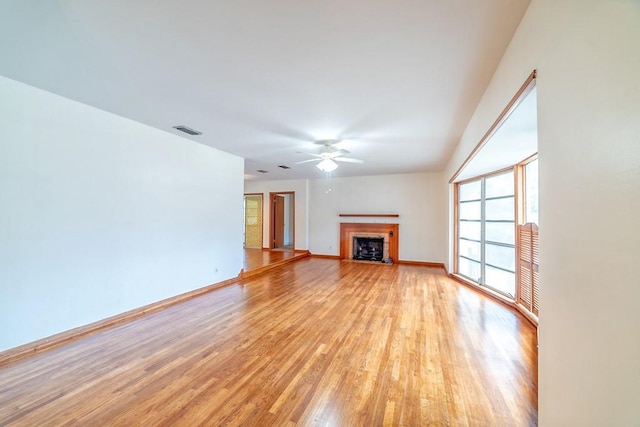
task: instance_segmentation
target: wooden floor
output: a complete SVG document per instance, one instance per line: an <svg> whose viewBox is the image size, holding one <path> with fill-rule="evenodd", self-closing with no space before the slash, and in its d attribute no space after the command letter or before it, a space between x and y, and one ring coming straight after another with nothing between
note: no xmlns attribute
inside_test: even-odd
<svg viewBox="0 0 640 427"><path fill-rule="evenodd" d="M537 356L534 328L519 315L454 282L438 270L406 265L374 265L325 259L305 258L248 280L212 292L0 369L0 426L87 425L160 425L327 426L432 425L527 426L537 424Z"/></svg>
<svg viewBox="0 0 640 427"><path fill-rule="evenodd" d="M246 272L253 271L262 267L275 264L281 261L293 258L300 253L293 250L277 250L255 249L244 249L244 266L243 270Z"/></svg>
<svg viewBox="0 0 640 427"><path fill-rule="evenodd" d="M260 275L275 268L279 267L306 257L310 255L308 251L296 251L292 249L280 250L275 249L271 250L265 249L248 249L244 248L244 265L240 276L245 279Z"/></svg>

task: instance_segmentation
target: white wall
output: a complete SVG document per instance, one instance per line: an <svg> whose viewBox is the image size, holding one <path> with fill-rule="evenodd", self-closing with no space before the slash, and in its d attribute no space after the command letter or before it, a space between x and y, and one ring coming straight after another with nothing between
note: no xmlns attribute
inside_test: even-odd
<svg viewBox="0 0 640 427"><path fill-rule="evenodd" d="M404 260L431 262L444 262L445 232L445 193L441 184L443 176L439 173L417 173L409 174L310 180L309 197L310 251L314 254L339 255L339 222L374 222L399 223L399 259ZM400 218L340 218L338 213L398 213Z"/></svg>
<svg viewBox="0 0 640 427"><path fill-rule="evenodd" d="M247 180L244 184L244 193L263 193L263 247L269 248L269 223L270 219L269 200L269 192L286 192L295 191L294 204L295 228L294 232L295 244L295 249L304 250L308 250L308 202L307 200L308 184L307 180L282 180L260 181Z"/></svg>
<svg viewBox="0 0 640 427"><path fill-rule="evenodd" d="M640 4L637 0L579 1L534 0L531 5L448 166L444 178L448 179L507 103L532 69L538 68L538 98L540 194L541 296L539 358L539 421L541 426L565 426L640 425L640 368L640 282L637 268L640 251L640 145Z"/></svg>
<svg viewBox="0 0 640 427"><path fill-rule="evenodd" d="M283 196L284 200L284 245L289 245L293 244L293 227L294 217L293 200L294 196L290 194L286 194Z"/></svg>
<svg viewBox="0 0 640 427"><path fill-rule="evenodd" d="M120 313L153 302L236 276L242 267L242 213L243 159L5 78L0 77L0 351Z"/></svg>

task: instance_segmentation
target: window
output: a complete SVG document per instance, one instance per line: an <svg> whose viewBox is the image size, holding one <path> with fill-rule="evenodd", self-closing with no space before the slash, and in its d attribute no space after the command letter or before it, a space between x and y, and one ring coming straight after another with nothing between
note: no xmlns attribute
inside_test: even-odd
<svg viewBox="0 0 640 427"><path fill-rule="evenodd" d="M482 286L487 287L513 298L515 294L515 208L514 171L510 170L458 184L458 191L458 273Z"/></svg>
<svg viewBox="0 0 640 427"><path fill-rule="evenodd" d="M459 186L459 218L458 231L459 239L458 250L459 256L458 267L459 273L475 281L480 281L481 271L482 219L482 181L476 181L465 184Z"/></svg>
<svg viewBox="0 0 640 427"><path fill-rule="evenodd" d="M538 161L537 158L524 165L525 191L525 214L524 223L532 223L539 224L538 213Z"/></svg>
<svg viewBox="0 0 640 427"><path fill-rule="evenodd" d="M537 325L539 287L538 265L539 261L538 230L538 153L536 71L534 70L448 182L454 185L454 274L472 281L481 288L490 289L516 303L516 307Z"/></svg>
<svg viewBox="0 0 640 427"><path fill-rule="evenodd" d="M539 311L539 246L538 213L538 162L537 158L523 162L517 169L522 175L522 184L519 192L524 193L522 199L524 203L518 229L518 280L516 296L516 301L519 307L537 318Z"/></svg>

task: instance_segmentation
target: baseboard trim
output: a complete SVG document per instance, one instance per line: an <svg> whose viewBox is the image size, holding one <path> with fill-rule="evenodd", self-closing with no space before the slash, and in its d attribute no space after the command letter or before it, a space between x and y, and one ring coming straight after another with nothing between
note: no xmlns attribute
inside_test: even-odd
<svg viewBox="0 0 640 427"><path fill-rule="evenodd" d="M443 269L446 273L446 269L444 263L432 262L415 261L407 260L398 260L398 264L411 265L427 267L432 268L436 268Z"/></svg>
<svg viewBox="0 0 640 427"><path fill-rule="evenodd" d="M520 304L515 304L515 308L525 317L535 326L538 327L539 325L539 318L519 305Z"/></svg>
<svg viewBox="0 0 640 427"><path fill-rule="evenodd" d="M411 265L442 269L447 273L446 267L445 267L444 263L432 262L417 261L407 260L399 260L395 263L398 264ZM313 258L329 259L351 261L342 258L338 255L313 254L309 255ZM390 263L386 265L391 265Z"/></svg>
<svg viewBox="0 0 640 427"><path fill-rule="evenodd" d="M60 346L110 328L133 320L143 316L163 309L240 281L240 275L211 285L200 288L159 301L82 326L72 329L0 352L0 367L13 363L28 357Z"/></svg>
<svg viewBox="0 0 640 427"><path fill-rule="evenodd" d="M342 258L338 255L334 255L316 254L311 254L310 256L313 258L330 259L339 260Z"/></svg>

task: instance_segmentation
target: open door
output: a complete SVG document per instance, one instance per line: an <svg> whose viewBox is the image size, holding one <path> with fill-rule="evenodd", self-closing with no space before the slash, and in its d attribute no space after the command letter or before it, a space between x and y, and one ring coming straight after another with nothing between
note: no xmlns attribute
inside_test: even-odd
<svg viewBox="0 0 640 427"><path fill-rule="evenodd" d="M270 195L269 244L269 249L292 250L295 248L295 236L294 229L295 217L294 200L295 196L294 192L271 192Z"/></svg>
<svg viewBox="0 0 640 427"><path fill-rule="evenodd" d="M284 246L284 242L285 226L284 222L285 220L285 198L281 195L274 195L274 214L273 218L274 224L274 248L280 248Z"/></svg>

